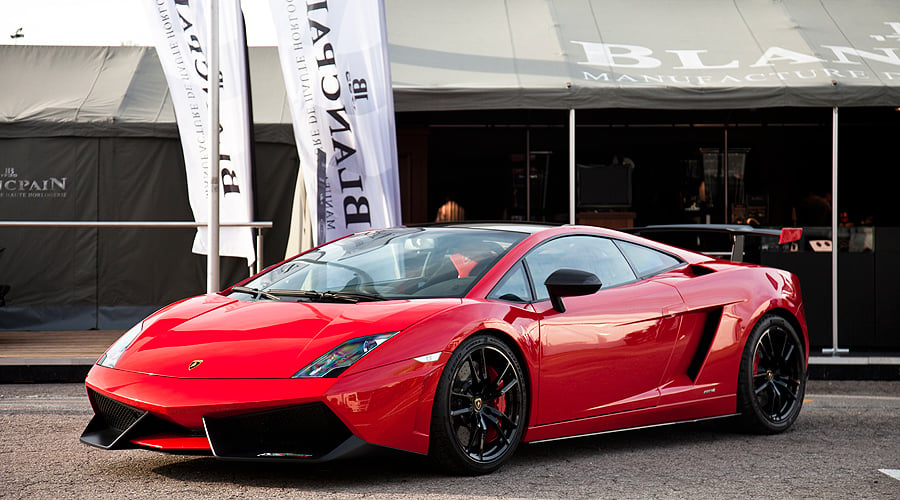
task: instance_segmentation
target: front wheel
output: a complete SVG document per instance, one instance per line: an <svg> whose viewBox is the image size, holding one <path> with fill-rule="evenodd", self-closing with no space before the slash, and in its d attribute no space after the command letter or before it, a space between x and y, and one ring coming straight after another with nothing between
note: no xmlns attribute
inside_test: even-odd
<svg viewBox="0 0 900 500"><path fill-rule="evenodd" d="M502 341L488 335L476 335L463 342L453 354L445 367L438 385L432 414L429 456L434 464L443 471L473 475L490 473L505 463L517 448L527 424L527 390L522 368L512 350Z"/></svg>
<svg viewBox="0 0 900 500"><path fill-rule="evenodd" d="M767 315L760 320L750 334L741 359L738 387L738 409L745 427L749 430L767 434L779 433L790 427L796 419L802 406L807 376L806 369L804 345L794 327L781 316Z"/></svg>

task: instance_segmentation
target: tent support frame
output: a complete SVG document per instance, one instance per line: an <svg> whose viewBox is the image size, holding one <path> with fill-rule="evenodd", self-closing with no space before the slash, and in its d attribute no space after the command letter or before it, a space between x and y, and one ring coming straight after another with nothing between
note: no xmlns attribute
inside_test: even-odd
<svg viewBox="0 0 900 500"><path fill-rule="evenodd" d="M568 167L569 175L569 224L575 224L576 221L575 216L576 197L575 184L576 179L575 158L575 109L570 107L568 115L569 143L569 163Z"/></svg>
<svg viewBox="0 0 900 500"><path fill-rule="evenodd" d="M833 106L832 111L832 196L831 219L832 281L832 348L823 348L823 353L834 356L849 353L849 349L839 347L838 316L838 259L839 255L838 238L838 206L839 201L838 190L838 129L839 119L838 106Z"/></svg>

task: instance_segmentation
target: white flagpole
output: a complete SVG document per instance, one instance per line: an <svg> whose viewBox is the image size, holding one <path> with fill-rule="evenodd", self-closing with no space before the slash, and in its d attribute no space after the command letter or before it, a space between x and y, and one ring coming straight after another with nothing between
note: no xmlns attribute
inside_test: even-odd
<svg viewBox="0 0 900 500"><path fill-rule="evenodd" d="M218 0L210 0L208 10L208 86L209 104L208 108L209 162L207 177L209 184L208 200L209 204L208 222L207 293L216 293L220 289L219 228L219 80Z"/></svg>

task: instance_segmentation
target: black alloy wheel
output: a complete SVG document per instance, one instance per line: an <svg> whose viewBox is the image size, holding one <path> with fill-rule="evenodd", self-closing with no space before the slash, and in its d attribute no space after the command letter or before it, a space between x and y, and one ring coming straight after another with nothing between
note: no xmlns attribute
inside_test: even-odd
<svg viewBox="0 0 900 500"><path fill-rule="evenodd" d="M429 454L433 462L443 471L474 475L492 472L505 463L514 452L520 441L527 423L527 385L517 358L508 346L499 339L485 335L478 335L465 340L449 359L439 382L432 417L430 450Z"/></svg>
<svg viewBox="0 0 900 500"><path fill-rule="evenodd" d="M771 434L784 431L791 426L796 419L802 406L807 376L804 345L792 324L779 316L769 315L763 317L750 334L742 357L738 388L738 408L747 429L757 432Z"/></svg>

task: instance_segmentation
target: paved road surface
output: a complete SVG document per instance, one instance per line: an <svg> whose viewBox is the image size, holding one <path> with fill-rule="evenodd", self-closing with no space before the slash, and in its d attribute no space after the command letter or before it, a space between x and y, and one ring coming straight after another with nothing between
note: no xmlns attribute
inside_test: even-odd
<svg viewBox="0 0 900 500"><path fill-rule="evenodd" d="M330 499L363 498L441 499L448 498L753 498L900 499L900 382L809 381L807 403L792 431L776 436L751 436L729 431L727 424L690 424L523 446L510 463L493 475L477 478L449 477L431 471L422 457L388 453L364 460L316 466L222 462L209 458L164 455L140 450L107 452L79 444L78 437L92 414L80 384L0 385L0 498L258 498L262 497Z"/></svg>

